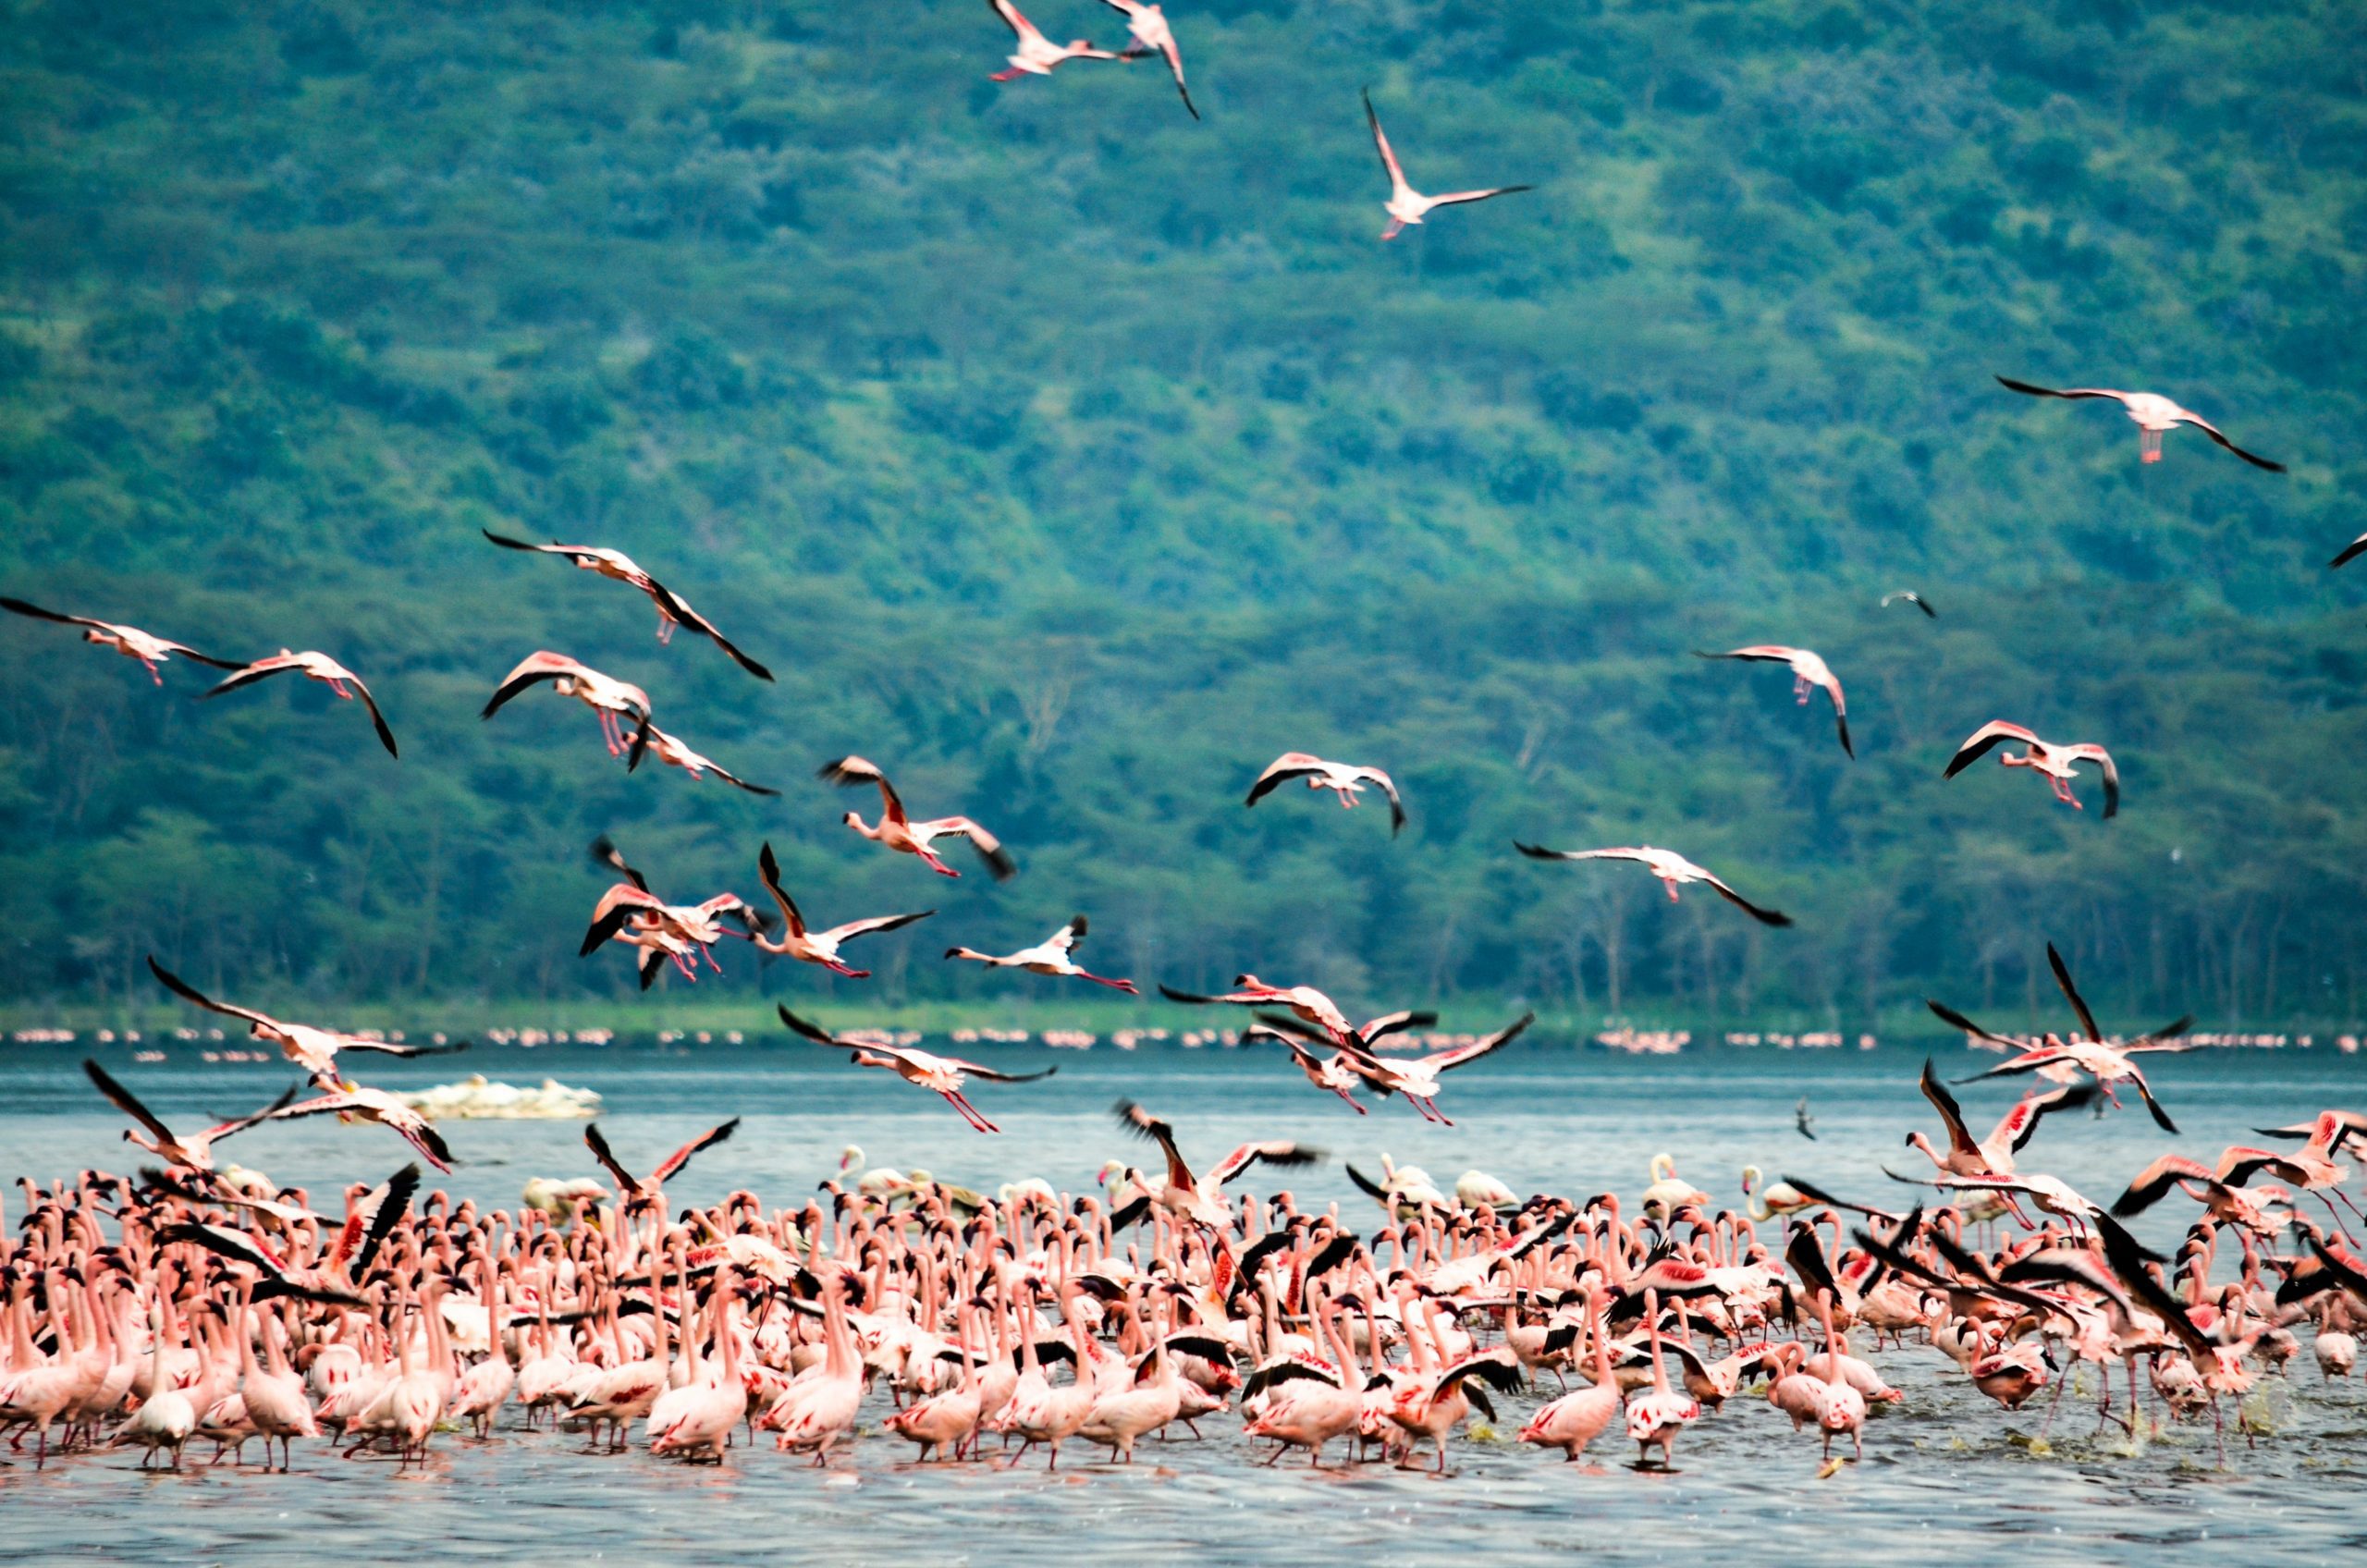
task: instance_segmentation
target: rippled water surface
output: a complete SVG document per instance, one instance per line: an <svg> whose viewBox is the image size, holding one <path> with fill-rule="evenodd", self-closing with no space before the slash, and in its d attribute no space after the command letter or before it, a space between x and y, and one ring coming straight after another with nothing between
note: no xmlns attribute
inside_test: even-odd
<svg viewBox="0 0 2367 1568"><path fill-rule="evenodd" d="M1258 1468L1233 1417L1204 1420L1205 1439L1145 1444L1134 1467L1103 1465L1073 1442L1057 1472L911 1464L909 1446L877 1430L887 1397L875 1395L854 1450L820 1471L762 1446L695 1471L631 1453L586 1457L577 1438L505 1427L488 1444L445 1435L420 1473L300 1445L292 1475L224 1466L141 1476L129 1454L72 1458L40 1474L0 1449L0 1559L255 1563L427 1560L916 1562L1432 1561L1444 1551L1517 1562L1566 1553L1624 1561L1844 1561L2260 1563L2367 1562L2367 1385L2324 1386L2305 1354L2255 1404L2273 1429L2252 1449L2237 1438L2221 1470L2207 1424L2138 1445L2095 1427L2091 1390L2067 1398L2043 1453L2026 1446L2043 1413L2002 1414L1927 1348L1874 1355L1907 1401L1869 1426L1866 1463L1818 1482L1817 1444L1760 1402L1735 1401L1679 1440L1677 1475L1636 1474L1626 1444L1598 1443L1592 1466L1569 1466L1485 1435L1453 1446L1449 1476ZM458 1062L370 1063L364 1078L402 1088L476 1071L521 1084L550 1074L605 1095L604 1129L627 1164L642 1168L722 1115L745 1118L735 1139L699 1157L668 1196L702 1204L745 1184L777 1207L801 1202L851 1141L882 1163L982 1188L1030 1174L1078 1192L1108 1156L1142 1158L1108 1116L1119 1096L1138 1098L1176 1122L1189 1155L1210 1158L1250 1135L1311 1138L1335 1155L1320 1170L1287 1172L1298 1194L1373 1216L1339 1163L1418 1162L1443 1184L1475 1166L1522 1190L1639 1194L1653 1153L1670 1151L1683 1176L1728 1202L1747 1161L1883 1203L1908 1195L1880 1169L1914 1170L1904 1132L1937 1124L1914 1089L1915 1053L1722 1051L1637 1060L1545 1045L1520 1047L1454 1074L1442 1102L1458 1125L1426 1127L1399 1103L1360 1118L1267 1056L1212 1050L1000 1051L995 1060L1061 1068L1046 1084L975 1087L1002 1136L975 1135L934 1097L819 1052L618 1046L478 1051ZM2137 1111L2050 1121L2022 1161L2106 1199L2153 1156L2176 1147L2208 1160L2226 1144L2334 1104L2367 1108L2367 1061L2320 1050L2169 1059L2154 1077L2184 1135L2171 1139ZM0 1056L0 1170L45 1177L132 1163L115 1118L81 1080L77 1047L18 1047ZM577 1123L463 1121L444 1129L465 1164L446 1183L454 1193L510 1205L528 1176L594 1173ZM407 1152L384 1131L315 1120L243 1134L230 1152L329 1203L346 1181L383 1178ZM168 1119L250 1108L293 1076L280 1066L202 1064L185 1045L164 1065L107 1061ZM2015 1089L1976 1084L1960 1091L1976 1123L2003 1113ZM2175 1201L2147 1217L2159 1242L2188 1217ZM1516 1394L1499 1405L1506 1438L1538 1400ZM1795 1133L1793 1105L1809 1095L1820 1141ZM1948 1048L1941 1066L1959 1076L1990 1061Z"/></svg>

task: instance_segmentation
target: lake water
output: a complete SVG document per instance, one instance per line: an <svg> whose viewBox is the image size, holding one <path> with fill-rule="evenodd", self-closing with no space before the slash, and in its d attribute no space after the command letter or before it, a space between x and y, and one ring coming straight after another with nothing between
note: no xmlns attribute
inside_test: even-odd
<svg viewBox="0 0 2367 1568"><path fill-rule="evenodd" d="M1073 1442L1057 1472L912 1464L909 1445L877 1431L886 1395L865 1410L865 1436L825 1471L759 1446L717 1469L687 1470L641 1454L583 1456L579 1439L509 1427L486 1444L447 1435L417 1474L300 1444L291 1476L227 1467L143 1476L129 1453L74 1458L38 1474L0 1450L0 1562L96 1560L153 1563L444 1561L979 1562L1080 1560L1305 1562L1464 1553L1515 1562L1572 1553L1636 1562L1888 1560L2124 1562L2359 1562L2367 1540L2367 1385L2324 1385L2305 1349L2287 1379L2265 1379L2272 1433L2217 1468L2208 1424L2131 1447L2115 1427L2094 1440L2092 1402L2067 1397L2042 1455L2014 1440L2037 1430L2042 1413L2003 1414L1928 1348L1874 1356L1907 1402L1868 1427L1866 1463L1818 1482L1818 1443L1761 1402L1735 1401L1681 1439L1675 1476L1631 1472L1632 1446L1604 1439L1579 1468L1502 1441L1457 1440L1449 1476L1259 1469L1233 1416L1203 1421L1207 1440L1146 1444L1132 1469L1098 1464ZM478 1072L517 1084L552 1076L604 1095L603 1129L627 1165L641 1169L723 1116L744 1118L735 1139L700 1156L668 1191L678 1207L747 1185L776 1207L801 1202L854 1142L870 1159L981 1188L1031 1174L1081 1192L1105 1158L1146 1158L1110 1121L1111 1102L1133 1096L1175 1122L1188 1155L1206 1161L1245 1137L1297 1136L1332 1151L1320 1170L1282 1173L1297 1194L1377 1219L1340 1167L1417 1162L1443 1185L1474 1166L1525 1192L1640 1194L1655 1152L1724 1203L1748 1162L1879 1203L1912 1201L1881 1169L1916 1170L1904 1133L1938 1126L1914 1087L1919 1052L1707 1049L1647 1059L1527 1042L1453 1075L1441 1103L1458 1125L1429 1127L1397 1101L1362 1117L1256 1050L963 1048L1012 1068L1060 1067L1044 1084L973 1086L1001 1136L974 1134L936 1097L810 1048L641 1044L493 1049L422 1062L359 1060L359 1076L398 1089ZM2105 1201L2152 1157L2175 1147L2209 1161L2224 1145L2335 1105L2367 1108L2367 1060L2323 1048L2166 1058L2152 1076L2184 1135L2163 1134L2138 1110L2050 1120L2022 1160ZM134 1164L116 1117L80 1077L81 1046L0 1050L0 1172L48 1177ZM390 1133L316 1119L243 1133L227 1151L329 1204L346 1181L383 1179L408 1153ZM444 1185L456 1194L511 1206L528 1176L595 1174L575 1121L449 1121L443 1129L464 1164ZM136 1065L119 1046L95 1052L167 1120L251 1109L293 1078L283 1065L202 1063L196 1046L165 1043L168 1062ZM1978 1133L2010 1104L2017 1088L1993 1083L1958 1090ZM2175 1199L2147 1217L2149 1240L2169 1241L2192 1210ZM1949 1044L1939 1054L1949 1076L1993 1063ZM1506 1439L1538 1399L1519 1394L1499 1403ZM1820 1140L1795 1133L1792 1107L1808 1095Z"/></svg>

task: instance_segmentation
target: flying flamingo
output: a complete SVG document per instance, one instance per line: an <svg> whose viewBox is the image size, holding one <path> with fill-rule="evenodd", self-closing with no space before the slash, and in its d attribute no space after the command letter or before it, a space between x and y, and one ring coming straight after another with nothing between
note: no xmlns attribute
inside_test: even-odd
<svg viewBox="0 0 2367 1568"><path fill-rule="evenodd" d="M2011 1175L2015 1169L2014 1157L2031 1141L2043 1117L2053 1111L2079 1108L2094 1100L2098 1092L2093 1086L2066 1086L2020 1099L2000 1121L1986 1138L1976 1142L1970 1135L1958 1103L1938 1079L1928 1057L1920 1079L1921 1091L1942 1118L1950 1145L1944 1157L1919 1130L1907 1133L1906 1144L1919 1150L1942 1171L1960 1175Z"/></svg>
<svg viewBox="0 0 2367 1568"><path fill-rule="evenodd" d="M1406 819L1399 793L1389 775L1378 768L1330 762L1307 753L1291 752L1277 758L1259 775L1244 803L1253 807L1259 800L1287 781L1303 778L1310 790L1332 790L1344 809L1356 805L1356 797L1368 784L1378 787L1391 802L1392 838L1401 830Z"/></svg>
<svg viewBox="0 0 2367 1568"><path fill-rule="evenodd" d="M1071 954L1088 931L1086 916L1079 913L1041 944L1003 956L994 956L959 946L947 949L945 958L975 962L992 967L1015 967L1041 975L1081 978L1133 995L1140 995L1135 985L1131 979L1113 979L1087 973L1073 962Z"/></svg>
<svg viewBox="0 0 2367 1568"><path fill-rule="evenodd" d="M695 781L708 772L726 783L749 793L766 797L778 797L779 790L743 780L653 724L644 725L645 747L637 748L629 771L636 767L644 753L652 754L662 764L681 768Z"/></svg>
<svg viewBox="0 0 2367 1568"><path fill-rule="evenodd" d="M217 1124L184 1137L178 1136L93 1060L84 1060L84 1072L102 1094L147 1132L145 1137L136 1129L125 1129L123 1139L154 1154L175 1168L209 1172L214 1169L211 1145L259 1122L294 1099L293 1087L264 1110ZM206 1202L222 1201L207 1197Z"/></svg>
<svg viewBox="0 0 2367 1568"><path fill-rule="evenodd" d="M1344 1047L1355 1043L1359 1037L1339 1008L1323 993L1310 986L1277 987L1267 984L1245 973L1235 977L1233 991L1220 996L1205 996L1179 991L1162 984L1158 988L1166 999L1189 1005L1233 1004L1253 1006L1280 1004L1302 1021L1323 1030L1334 1043Z"/></svg>
<svg viewBox="0 0 2367 1568"><path fill-rule="evenodd" d="M409 1058L450 1054L469 1048L467 1041L437 1046L409 1046L367 1039L305 1025L285 1023L254 1011L212 999L158 963L152 953L146 961L157 979L177 996L205 1010L246 1022L251 1038L276 1046L285 1059L300 1066L324 1088L335 1086L338 1079L335 1058L344 1050Z"/></svg>
<svg viewBox="0 0 2367 1568"><path fill-rule="evenodd" d="M1346 1050L1336 1050L1328 1058L1317 1056L1300 1035L1260 1023L1241 1032L1242 1042L1270 1041L1282 1044L1311 1084L1340 1097L1360 1115L1367 1114L1367 1108L1355 1097L1355 1090L1364 1082L1350 1065Z"/></svg>
<svg viewBox="0 0 2367 1568"><path fill-rule="evenodd" d="M2018 1054L1997 1066L1959 1082L1968 1082L2029 1071L2057 1079L2078 1072L2089 1073L2114 1106L2120 1105L2113 1085L2123 1081L2133 1084L2156 1123L2175 1135L2178 1130L2160 1105L2133 1058L2140 1054L2182 1052L2191 1047L2175 1041L2193 1022L2188 1016L2126 1044L2113 1044L2103 1036L2091 1009L2078 991L2057 949L2050 942L2046 948L2054 974L2085 1034L2067 1042L2052 1034L2036 1045L1993 1035L1956 1011L1927 998L1927 1007L1944 1021L1980 1039L2017 1050Z"/></svg>
<svg viewBox="0 0 2367 1568"><path fill-rule="evenodd" d="M1492 1053L1518 1036L1535 1021L1531 1011L1505 1028L1470 1044L1411 1059L1380 1057L1354 1047L1343 1052L1346 1066L1384 1094L1400 1093L1426 1119L1446 1126L1454 1124L1438 1107L1434 1098L1440 1091L1439 1074Z"/></svg>
<svg viewBox="0 0 2367 1568"><path fill-rule="evenodd" d="M944 838L967 838L980 855L995 880L1008 880L1018 868L995 836L968 817L955 816L915 823L910 819L899 795L879 767L860 756L848 755L821 766L816 776L841 788L877 785L883 799L883 814L877 827L866 826L858 813L849 811L841 820L857 833L897 851L915 854L940 875L958 877L960 873L944 864L930 848L935 840Z"/></svg>
<svg viewBox="0 0 2367 1568"><path fill-rule="evenodd" d="M2201 430L2212 440L2251 465L2275 472L2286 472L2285 466L2260 457L2237 446L2206 419L2157 394L2098 388L2051 389L1998 376L1998 382L2010 390L2031 396L2070 399L2108 398L2118 400L2140 430L2140 461L2148 464L2161 461L2165 433L2183 424Z"/></svg>
<svg viewBox="0 0 2367 1568"><path fill-rule="evenodd" d="M995 1133L1000 1129L978 1112L961 1091L965 1078L973 1076L999 1083L1029 1083L1053 1076L1057 1067L1024 1075L1002 1072L968 1060L891 1045L837 1036L776 1005L782 1022L793 1032L816 1043L850 1050L855 1065L888 1069L909 1082L939 1094L977 1131Z"/></svg>
<svg viewBox="0 0 2367 1568"><path fill-rule="evenodd" d="M1117 60L1127 56L1096 48L1087 40L1078 39L1064 46L1054 44L1008 0L988 0L991 6L1014 33L1016 52L1008 56L1009 69L990 75L991 81L1008 82L1028 74L1049 76L1055 67L1073 59Z"/></svg>
<svg viewBox="0 0 2367 1568"><path fill-rule="evenodd" d="M2339 569L2361 554L2367 552L2367 534L2362 534L2345 546L2329 563L2329 569ZM12 608L19 607L15 602L0 601Z"/></svg>
<svg viewBox="0 0 2367 1568"><path fill-rule="evenodd" d="M1384 207L1392 220L1380 238L1385 241L1395 239L1406 226L1419 226L1430 211L1444 205L1473 202L1504 194L1530 190L1533 187L1521 185L1462 191L1432 197L1420 194L1410 186L1378 119L1367 89L1364 93L1364 102L1374 142L1392 183L1392 193Z"/></svg>
<svg viewBox="0 0 2367 1568"><path fill-rule="evenodd" d="M202 701L255 682L280 672L293 670L325 684L341 700L360 700L367 709L380 741L390 755L399 756L396 741L374 698L362 681L339 663L318 652L295 653L284 648L278 654L241 667L218 684L200 695Z"/></svg>
<svg viewBox="0 0 2367 1568"><path fill-rule="evenodd" d="M153 635L137 628L50 611L12 597L0 597L0 607L26 617L84 628L83 642L108 647L141 663L159 688L164 684L157 665L176 655L227 671L241 668L236 664L206 655L178 643Z"/></svg>
<svg viewBox="0 0 2367 1568"><path fill-rule="evenodd" d="M1632 861L1642 864L1665 885L1671 902L1678 901L1678 887L1689 884L1703 884L1763 924L1779 927L1791 925L1790 918L1779 912L1753 905L1711 873L1676 853L1649 846L1611 848L1580 851L1560 851L1515 841L1515 850L1534 859L1575 861L1611 859Z"/></svg>
<svg viewBox="0 0 2367 1568"><path fill-rule="evenodd" d="M1168 62L1184 104L1196 121L1200 118L1188 92L1179 49L1160 6L1139 0L1104 0L1105 4L1127 16L1132 43L1116 56L1126 61L1156 53Z"/></svg>
<svg viewBox="0 0 2367 1568"><path fill-rule="evenodd" d="M1821 688L1827 694L1833 705L1839 739L1846 753L1855 759L1846 716L1846 703L1841 683L1823 659L1812 651L1779 645L1753 645L1722 653L1695 652L1699 658L1784 663L1788 666L1794 674L1796 701L1802 705L1808 704L1811 689Z"/></svg>
<svg viewBox="0 0 2367 1568"><path fill-rule="evenodd" d="M1904 601L1912 604L1929 619L1936 619L1936 613L1926 598L1918 593L1910 590L1896 590L1883 595L1881 601L1881 607L1887 608L1894 601Z"/></svg>
<svg viewBox="0 0 2367 1568"><path fill-rule="evenodd" d="M657 642L668 644L676 625L686 626L711 640L744 670L764 680L774 680L772 673L735 646L714 625L681 597L657 582L622 552L605 547L559 544L538 545L480 530L490 542L511 550L556 555L571 560L577 567L638 589L651 599L658 611Z"/></svg>
<svg viewBox="0 0 2367 1568"><path fill-rule="evenodd" d="M859 937L898 929L934 915L934 910L853 921L819 932L808 930L799 909L779 883L779 867L768 841L760 848L759 878L779 907L785 934L777 939L760 924L753 939L760 950L820 965L851 979L869 978L869 972L852 968L838 956L841 944Z"/></svg>
<svg viewBox="0 0 2367 1568"><path fill-rule="evenodd" d="M635 685L612 679L563 655L540 650L524 659L506 676L480 714L486 720L511 700L540 681L550 681L555 694L580 699L595 712L608 753L612 757L631 753L635 763L650 738L652 707L646 692ZM629 748L618 718L630 713L639 726Z"/></svg>
<svg viewBox="0 0 2367 1568"><path fill-rule="evenodd" d="M2101 766L2104 797L2103 818L2116 815L2120 791L2116 765L2103 746L2093 743L2057 745L2042 741L2026 728L2004 721L1991 721L1975 731L1958 749L1944 772L1944 778L1954 778L1993 748L2004 743L2020 741L2026 748L2021 755L2001 753L2000 762L2007 767L2031 767L2047 778L2057 799L2078 809L2084 809L2070 789L2079 762L2092 761Z"/></svg>
<svg viewBox="0 0 2367 1568"><path fill-rule="evenodd" d="M1273 1140L1245 1143L1232 1150L1202 1177L1196 1176L1181 1154L1171 1125L1129 1099L1114 1108L1122 1127L1159 1145L1169 1165L1163 1184L1135 1201L1162 1207L1213 1231L1229 1228L1233 1218L1222 1196L1221 1187L1259 1161L1278 1167L1300 1167L1321 1162L1324 1151L1289 1141ZM1121 1222L1113 1216L1113 1227Z"/></svg>
<svg viewBox="0 0 2367 1568"><path fill-rule="evenodd" d="M452 1170L452 1153L439 1133L418 1110L382 1090L349 1084L337 1090L267 1112L264 1120L294 1119L321 1114L335 1114L342 1121L374 1121L398 1133L441 1172Z"/></svg>
<svg viewBox="0 0 2367 1568"><path fill-rule="evenodd" d="M699 1134L661 1161L645 1178L636 1178L619 1164L595 1122L586 1124L583 1142L615 1182L628 1214L639 1211L665 1212L664 1182L681 1171L695 1154L730 1139L742 1120L735 1117Z"/></svg>

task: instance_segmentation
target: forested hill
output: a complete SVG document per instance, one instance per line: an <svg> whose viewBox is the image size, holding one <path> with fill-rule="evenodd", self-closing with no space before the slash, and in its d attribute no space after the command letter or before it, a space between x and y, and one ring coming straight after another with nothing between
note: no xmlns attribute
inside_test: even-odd
<svg viewBox="0 0 2367 1568"><path fill-rule="evenodd" d="M583 847L605 829L675 898L754 885L764 839L817 921L937 905L942 915L867 952L881 977L832 994L832 1023L911 998L1037 994L1055 985L939 963L946 944L1008 949L1086 910L1099 969L1202 986L1246 968L1377 1007L1445 1000L1466 1023L1516 997L1579 1016L1898 1018L1932 993L2024 1021L2041 942L2061 943L2115 1024L2361 1017L2361 568L2324 562L2363 527L2360 346L2367 340L2367 11L2333 4L1480 3L1174 0L1198 124L1155 60L994 84L1011 39L987 5L600 4L14 0L0 38L0 591L241 656L318 646L365 675L404 745L394 763L345 705L294 678L196 706L206 671L140 668L17 617L0 629L0 871L13 896L0 990L18 1011L159 998L138 961L152 949L251 1000L357 1005L630 994L624 958L573 956L600 878ZM545 646L649 687L665 726L780 800L607 764L583 710L540 695L475 717L503 671ZM852 750L887 765L919 815L969 811L1011 840L1020 879L945 881L855 840L813 766ZM1989 764L1943 785L1953 745L1993 717L2113 747L2127 793L2111 824ZM692 636L661 649L631 590L485 545L482 530L625 548L781 676L763 686ZM1541 866L1509 853L1512 840L1672 845L1798 922L1766 933L1699 888L1673 908L1635 866ZM2187 430L2149 467L2114 404L2017 398L1992 375L2162 390L2292 471L2261 473ZM1407 792L1408 831L1294 790L1242 811L1256 768L1291 747L1391 767ZM1386 187L1357 99L1366 85L1417 187L1536 186L1377 243ZM1686 656L1761 640L1818 648L1848 684L1857 763L1775 671ZM1048 34L1122 42L1123 18L1089 0L1031 0ZM742 953L700 997L754 991Z"/></svg>

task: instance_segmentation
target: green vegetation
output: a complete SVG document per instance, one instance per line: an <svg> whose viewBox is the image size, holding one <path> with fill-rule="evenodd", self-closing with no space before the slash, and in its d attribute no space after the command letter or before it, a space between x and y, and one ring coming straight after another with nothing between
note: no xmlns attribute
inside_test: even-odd
<svg viewBox="0 0 2367 1568"><path fill-rule="evenodd" d="M1098 968L1202 986L1245 968L1377 1008L1440 999L1467 1026L1524 998L1567 1015L1873 1022L1933 994L2019 1014L2043 938L2062 944L2111 1023L2359 1020L2367 976L2360 775L2366 571L2322 565L2359 530L2367 300L2367 16L2343 6L1578 0L1546 6L1180 0L1171 8L1207 123L1194 125L1154 63L992 85L1009 39L984 5L670 4L167 0L14 0L0 48L0 591L240 655L318 646L368 678L405 749L391 762L355 711L296 680L193 706L203 670L138 667L12 617L0 636L0 876L14 895L0 992L16 1015L155 1001L139 959L153 948L199 982L320 1016L631 998L624 958L573 956L601 881L583 848L607 829L671 897L755 891L755 846L769 837L807 913L824 922L936 904L937 921L855 951L879 976L815 998L826 1018L1053 986L937 962L951 940L1000 951L1088 911ZM781 800L608 764L583 709L539 695L477 721L497 677L541 646L648 686L666 727ZM812 766L851 750L887 766L919 815L970 811L1012 842L1021 879L946 881L853 839ZM1989 764L1942 785L1953 744L1992 717L2115 749L2128 794L2110 825ZM765 687L692 637L658 649L638 594L483 544L478 529L624 547L781 676ZM2263 475L2184 432L2152 468L2111 405L2031 403L1990 374L2168 392L2293 471ZM1635 866L1540 866L1510 854L1510 839L1674 846L1799 923L1766 933L1699 889L1672 908ZM1243 812L1256 769L1293 747L1392 768L1414 815L1404 837L1294 789ZM1378 245L1384 187L1355 96L1367 81L1417 185L1538 184ZM1774 671L1699 663L1686 651L1763 640L1819 648L1849 684L1857 764ZM1054 37L1123 31L1088 0L1035 0ZM696 1001L754 1000L738 949ZM776 965L768 988L815 997L816 972ZM1928 593L1941 619L1875 601L1901 585Z"/></svg>

